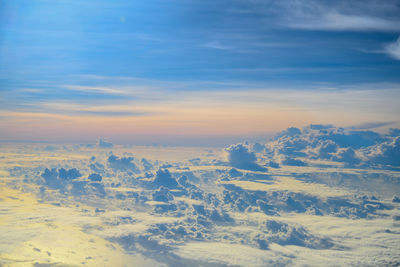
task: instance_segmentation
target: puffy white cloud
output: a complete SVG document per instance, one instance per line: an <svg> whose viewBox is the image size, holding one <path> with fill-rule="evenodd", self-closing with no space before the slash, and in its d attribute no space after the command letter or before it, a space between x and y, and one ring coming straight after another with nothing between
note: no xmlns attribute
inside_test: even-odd
<svg viewBox="0 0 400 267"><path fill-rule="evenodd" d="M321 238L314 235L310 233L307 229L300 225L291 224L291 225L281 221L271 220L267 220L266 225L265 225L269 234L265 237L269 243L273 242L282 245L294 245L319 249L324 249L329 248L334 246L333 242L327 238Z"/></svg>
<svg viewBox="0 0 400 267"><path fill-rule="evenodd" d="M12 187L33 193L39 201L54 204L39 206L23 217L33 221L42 220L38 215L50 206L52 211L42 219L48 226L61 219L63 225L71 223L74 229L83 229L84 234L98 242L98 237L106 238L110 249L113 245L128 255L143 253L148 257L171 266L205 265L227 265L253 266L302 264L307 265L361 265L389 265L397 262L398 230L393 222L400 217L398 210L398 171L383 168L393 167L399 157L399 138L397 130L392 130L388 135L320 125L313 125L302 129L291 128L259 148L267 147L256 154L243 144L236 144L224 150L228 155L229 163L220 164L223 155L216 152L207 157L203 149L175 148L179 157L170 154L171 148L150 147L146 148L126 148L126 154L118 148L123 158L108 154L103 150L81 148L78 156L76 150L54 151L40 151L40 160L35 161L23 154L15 156L22 151L15 149L0 159L5 168L0 170L0 176L8 177L6 186L0 188L0 205L3 211L16 208L5 204L12 200L19 205L29 205L36 201L20 201L15 193L14 199L7 196L5 187ZM18 231L8 233L4 228L0 233L0 254L10 246L7 240L18 240ZM35 248L45 251L46 238L27 248L38 254ZM28 210L19 208L6 215L19 223L17 214ZM63 229L57 224L52 228L50 239ZM278 160L282 163L280 168L271 168L266 172L259 172L263 165L279 167ZM73 218L65 216L67 209L75 209L77 213ZM26 220L19 224L20 231L25 232ZM99 246L89 243L92 255ZM42 161L54 168L43 170ZM285 164L300 165L307 163L307 167L293 167ZM134 153L143 161L126 156ZM110 259L109 264L116 265L116 259ZM28 245L29 236L22 241ZM93 259L85 259L87 265Z"/></svg>
<svg viewBox="0 0 400 267"><path fill-rule="evenodd" d="M256 156L253 152L249 151L248 147L242 144L237 144L229 147L224 150L228 153L228 161L231 166L234 167L241 169L256 171L266 171L267 169L257 164L257 160Z"/></svg>
<svg viewBox="0 0 400 267"><path fill-rule="evenodd" d="M141 162L145 171L148 171L153 169L153 166L147 159L143 158L142 157Z"/></svg>
<svg viewBox="0 0 400 267"><path fill-rule="evenodd" d="M361 160L356 154L354 149L350 147L342 149L341 149L334 158L334 160L345 163L345 165L349 166L353 166L358 164L362 161Z"/></svg>
<svg viewBox="0 0 400 267"><path fill-rule="evenodd" d="M120 158L114 155L112 155L107 159L110 168L115 169L113 170L126 171L124 172L130 171L135 173L139 173L140 171L136 164L132 162L135 159L132 157L122 157Z"/></svg>
<svg viewBox="0 0 400 267"><path fill-rule="evenodd" d="M368 155L368 163L372 165L382 165L387 166L400 167L400 136L396 136L398 137L394 137L391 141L384 142L373 147L371 147L370 152Z"/></svg>
<svg viewBox="0 0 400 267"><path fill-rule="evenodd" d="M104 165L98 162L94 162L89 164L89 168L93 171L99 173L103 173L104 171Z"/></svg>
<svg viewBox="0 0 400 267"><path fill-rule="evenodd" d="M45 184L51 188L56 189L64 189L65 186L71 181L82 176L79 171L79 170L75 169L75 168L67 170L63 168L58 169L54 168L50 170L50 169L46 168L44 172L40 175L45 180Z"/></svg>
<svg viewBox="0 0 400 267"><path fill-rule="evenodd" d="M265 155L272 161L280 161L282 165L297 166L306 166L309 160L317 160L342 162L347 167L366 167L371 166L380 167L400 166L397 160L398 154L398 150L395 138L400 135L399 129L391 129L389 134L382 134L372 131L347 129L335 127L331 125L311 125L301 130L294 128L290 128L280 133L270 142L266 144L271 153Z"/></svg>
<svg viewBox="0 0 400 267"><path fill-rule="evenodd" d="M295 127L290 127L280 133L276 135L276 138L283 136L288 136L292 137L300 135L302 133L300 129Z"/></svg>
<svg viewBox="0 0 400 267"><path fill-rule="evenodd" d="M78 178L82 176L79 171L75 168L74 168L67 170L63 168L62 168L58 170L59 174L59 178L67 180L70 180Z"/></svg>
<svg viewBox="0 0 400 267"><path fill-rule="evenodd" d="M324 159L328 159L332 158L332 155L337 152L338 148L338 145L334 142L330 140L323 140L317 148L317 152L318 152L317 158Z"/></svg>
<svg viewBox="0 0 400 267"><path fill-rule="evenodd" d="M167 202L174 199L173 195L172 195L166 187L161 186L160 188L155 191L152 195L152 197L154 201Z"/></svg>
<svg viewBox="0 0 400 267"><path fill-rule="evenodd" d="M159 169L156 174L156 177L154 178L153 185L159 187L163 186L169 188L175 188L179 185L178 184L174 178L173 178L168 170L169 169Z"/></svg>

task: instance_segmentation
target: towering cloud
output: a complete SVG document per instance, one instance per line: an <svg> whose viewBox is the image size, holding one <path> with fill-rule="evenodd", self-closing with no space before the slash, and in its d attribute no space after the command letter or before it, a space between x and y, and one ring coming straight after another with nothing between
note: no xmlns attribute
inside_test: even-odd
<svg viewBox="0 0 400 267"><path fill-rule="evenodd" d="M347 167L366 167L370 166L391 167L396 167L400 166L400 140L400 131L392 128L388 134L382 134L372 131L347 129L335 127L331 125L311 125L301 130L294 128L289 128L276 136L271 142L267 143L268 148L275 159L280 161L283 165L305 166L307 160L323 160L341 162Z"/></svg>
<svg viewBox="0 0 400 267"><path fill-rule="evenodd" d="M171 176L170 172L166 169L159 169L156 174L156 176L153 182L154 185L158 187L165 186L163 187L170 188L174 188L178 186L178 184L176 180Z"/></svg>
<svg viewBox="0 0 400 267"><path fill-rule="evenodd" d="M255 154L256 153L249 151L248 147L242 144L237 144L229 147L224 150L228 153L228 160L230 165L237 168L242 169L256 171L266 171L266 168L262 167L256 163L257 159Z"/></svg>

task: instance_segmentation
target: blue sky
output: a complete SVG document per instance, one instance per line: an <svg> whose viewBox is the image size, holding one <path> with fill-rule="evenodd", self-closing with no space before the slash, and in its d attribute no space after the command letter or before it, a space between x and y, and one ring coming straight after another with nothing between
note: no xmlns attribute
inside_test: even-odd
<svg viewBox="0 0 400 267"><path fill-rule="evenodd" d="M121 92L133 87L147 88L146 100L154 104L157 99L168 95L168 102L175 100L172 96L187 92L232 91L246 92L250 89L265 91L272 89L300 91L313 89L316 93L326 90L390 90L389 98L397 97L399 93L400 71L400 18L400 1L316 1L310 0L290 1L250 1L246 0L224 1L99 1L39 0L35 1L5 0L0 5L0 75L2 118L13 119L6 112L42 113L53 114L55 109L49 109L45 104L62 102L77 105L126 105L127 96ZM140 116L149 113L144 111L127 112L108 109L90 115L126 116L131 115ZM143 103L143 97L131 92L129 100ZM90 114L81 109L71 115ZM6 139L12 138L11 132L0 137ZM3 121L3 127L15 127ZM154 87L164 92L153 93Z"/></svg>

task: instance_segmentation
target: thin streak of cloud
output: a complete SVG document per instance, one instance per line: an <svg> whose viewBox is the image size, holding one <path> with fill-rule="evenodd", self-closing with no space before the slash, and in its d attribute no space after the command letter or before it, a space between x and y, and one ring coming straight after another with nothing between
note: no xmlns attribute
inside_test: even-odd
<svg viewBox="0 0 400 267"><path fill-rule="evenodd" d="M141 112L125 111L127 112L121 111L96 111L82 110L84 111L80 111L76 112L79 114L88 115L100 116L105 117L119 117L123 116L125 117L142 116L146 116L150 114L146 112Z"/></svg>
<svg viewBox="0 0 400 267"><path fill-rule="evenodd" d="M233 47L221 44L221 43L217 41L213 41L213 42L206 43L204 46L208 48L211 48L221 50L229 50L233 49Z"/></svg>
<svg viewBox="0 0 400 267"><path fill-rule="evenodd" d="M80 116L78 115L88 116L118 117L124 116L125 117L148 116L146 115L154 114L154 112L148 110L142 109L137 108L132 105L119 106L111 105L100 105L90 104L82 105L73 103L63 102L43 102L31 103L29 105L25 105L24 109L19 111L27 114L31 113L56 114L60 114L70 116Z"/></svg>
<svg viewBox="0 0 400 267"><path fill-rule="evenodd" d="M2 135L6 140L18 133L20 137L26 139L23 129L29 128L36 129L40 137L49 126L59 129L85 129L87 135L92 135L98 128L105 132L118 134L118 129L123 129L126 136L140 133L146 135L155 133L176 135L177 133L192 136L197 134L212 135L229 135L233 133L238 135L256 135L277 130L292 125L297 126L307 124L311 122L350 125L358 125L372 121L393 121L395 126L399 125L399 121L396 116L399 112L398 103L399 89L379 89L372 90L338 90L332 89L326 90L303 88L302 90L294 89L266 88L258 89L249 85L246 90L226 89L211 91L183 91L178 94L166 90L160 91L159 99L150 101L136 101L128 96L124 103L117 104L110 102L78 104L71 102L42 101L29 109L12 112L5 110L0 110L0 125L5 131ZM154 92L150 90L147 93L149 100ZM64 130L58 130L58 135L65 135Z"/></svg>
<svg viewBox="0 0 400 267"><path fill-rule="evenodd" d="M100 87L88 86L70 85L65 85L64 88L71 90L85 92L97 93L114 94L119 95L127 93L122 90L115 89L106 87Z"/></svg>
<svg viewBox="0 0 400 267"><path fill-rule="evenodd" d="M395 32L400 31L400 20L398 16L400 9L397 1L386 1L382 3L370 0L364 1L327 1L305 0L292 0L275 2L255 0L251 2L253 6L253 13L274 16L277 24L286 27L298 29L311 30L342 31L372 31Z"/></svg>
<svg viewBox="0 0 400 267"><path fill-rule="evenodd" d="M365 130L375 129L378 128L388 126L394 124L394 122L367 122L362 124L350 127L350 129Z"/></svg>
<svg viewBox="0 0 400 267"><path fill-rule="evenodd" d="M229 72L269 72L274 73L287 72L285 73L292 72L306 73L313 72L330 72L338 69L335 67L285 67L287 68L283 67L277 68L279 67L271 68L232 68L214 69L210 69L207 71ZM366 69L369 67L341 67L340 71L349 71L359 69Z"/></svg>
<svg viewBox="0 0 400 267"><path fill-rule="evenodd" d="M43 89L31 88L24 88L20 89L21 92L30 93L42 93L43 91Z"/></svg>
<svg viewBox="0 0 400 267"><path fill-rule="evenodd" d="M109 92L108 88L112 88L111 93L118 92L122 97L117 101L106 94L103 98L80 99L75 96L68 98L58 98L30 97L22 98L23 105L11 105L0 107L0 115L4 115L8 111L27 113L63 114L70 116L73 121L79 116L88 117L105 117L118 119L124 117L131 119L136 117L148 122L154 120L166 122L170 121L190 123L195 123L199 121L209 126L213 120L218 124L220 119L235 117L233 114L240 110L238 116L246 117L246 121L263 120L266 115L272 116L290 118L296 113L301 112L311 114L329 114L333 121L337 116L338 110L349 117L348 124L358 124L371 121L393 121L398 123L398 119L393 115L398 113L398 108L399 84L373 84L342 87L324 83L292 88L286 88L262 85L256 82L252 83L242 83L184 82L173 82L162 87L163 81L153 80L147 88L142 80L138 86L135 81L123 78L125 84L108 87L112 82L114 78L103 77L103 84L97 80L97 86L88 90L86 86L76 85L76 88L91 91ZM181 90L171 90L176 87L171 84L178 86Z"/></svg>
<svg viewBox="0 0 400 267"><path fill-rule="evenodd" d="M349 15L343 14L336 12L330 12L319 16L313 17L298 21L291 21L283 22L283 25L293 28L311 30L319 30L342 31L400 31L400 21L396 21L388 20L381 18L366 16Z"/></svg>

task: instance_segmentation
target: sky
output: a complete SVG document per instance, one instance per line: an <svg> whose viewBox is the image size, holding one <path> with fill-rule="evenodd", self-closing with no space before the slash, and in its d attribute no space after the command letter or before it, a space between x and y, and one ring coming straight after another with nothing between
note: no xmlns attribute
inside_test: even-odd
<svg viewBox="0 0 400 267"><path fill-rule="evenodd" d="M300 127L312 123L331 124L362 129L399 127L400 65L400 1L325 1L303 0L273 1L246 0L194 1L189 0L155 1L141 1L1 0L0 5L0 141L93 142L99 138L106 138L116 143L151 144L182 144L186 145L230 143L237 138L264 138L290 126Z"/></svg>

